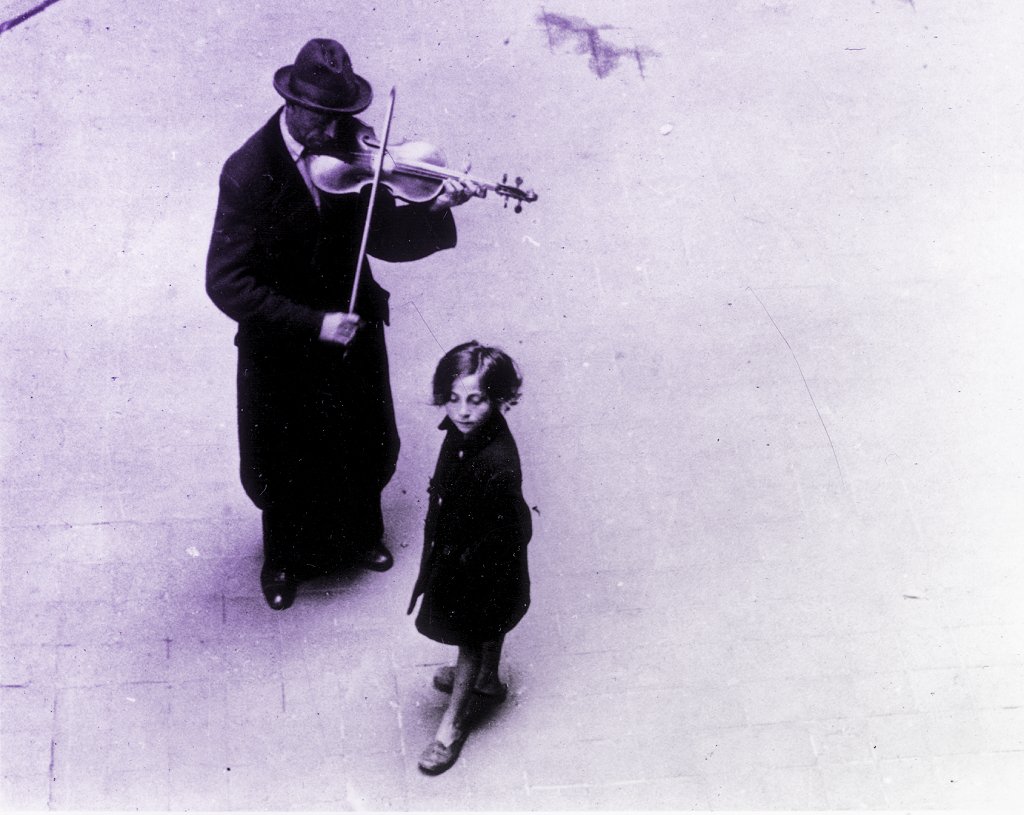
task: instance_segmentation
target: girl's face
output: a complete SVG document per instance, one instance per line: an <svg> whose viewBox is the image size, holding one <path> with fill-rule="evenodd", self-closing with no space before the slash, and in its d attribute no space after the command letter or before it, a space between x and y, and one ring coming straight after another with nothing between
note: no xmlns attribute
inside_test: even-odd
<svg viewBox="0 0 1024 815"><path fill-rule="evenodd" d="M480 387L478 375L468 375L454 380L445 409L448 417L465 437L470 435L484 425L490 417L493 409L493 403Z"/></svg>

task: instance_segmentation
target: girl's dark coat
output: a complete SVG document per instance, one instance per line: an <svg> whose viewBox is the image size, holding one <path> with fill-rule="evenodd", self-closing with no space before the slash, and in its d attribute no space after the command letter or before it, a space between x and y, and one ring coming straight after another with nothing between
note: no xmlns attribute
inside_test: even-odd
<svg viewBox="0 0 1024 815"><path fill-rule="evenodd" d="M446 417L439 427L447 431L428 492L430 497L420 570L408 609L411 614L419 596L424 595L416 621L417 629L431 639L454 646L492 640L512 629L524 615L530 603L527 545L532 535L531 516L521 490L522 475L518 450L504 418L497 410L489 422L474 435L466 439Z"/></svg>

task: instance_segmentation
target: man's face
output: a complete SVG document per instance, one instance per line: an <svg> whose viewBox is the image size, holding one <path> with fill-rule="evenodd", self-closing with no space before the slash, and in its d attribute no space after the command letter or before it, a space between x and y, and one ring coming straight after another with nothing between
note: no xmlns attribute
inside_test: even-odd
<svg viewBox="0 0 1024 815"><path fill-rule="evenodd" d="M303 146L315 151L337 140L338 135L350 127L354 121L351 115L323 113L291 103L286 106L285 122L291 135Z"/></svg>

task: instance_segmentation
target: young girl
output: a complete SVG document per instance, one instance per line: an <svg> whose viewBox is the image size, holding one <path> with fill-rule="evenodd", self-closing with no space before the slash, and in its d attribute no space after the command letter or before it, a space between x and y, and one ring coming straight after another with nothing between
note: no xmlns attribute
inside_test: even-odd
<svg viewBox="0 0 1024 815"><path fill-rule="evenodd" d="M433 378L433 403L444 408L447 416L438 427L446 432L430 487L421 567L409 607L409 614L422 594L416 626L428 639L459 647L456 666L441 667L433 678L434 687L453 695L433 740L420 756L419 769L428 774L442 773L455 763L468 733L466 717L472 694L502 702L508 689L498 678L498 667L504 635L521 620L531 602L526 548L532 532L530 513L521 493L521 467L517 447L502 413L518 401L522 380L512 359L502 351L472 341L453 348L440 360Z"/></svg>

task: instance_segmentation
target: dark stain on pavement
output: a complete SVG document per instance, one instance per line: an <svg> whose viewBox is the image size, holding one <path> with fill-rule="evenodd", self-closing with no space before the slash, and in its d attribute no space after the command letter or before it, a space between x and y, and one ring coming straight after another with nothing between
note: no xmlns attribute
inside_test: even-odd
<svg viewBox="0 0 1024 815"><path fill-rule="evenodd" d="M613 30L613 26L592 24L581 18L542 11L537 19L546 29L550 48L553 50L558 46L569 44L579 55L589 54L588 67L600 78L605 78L619 65L621 58L625 56L635 60L641 77L644 77L645 59L654 56L659 56L657 52L643 46L621 47L604 39L599 32Z"/></svg>

